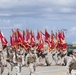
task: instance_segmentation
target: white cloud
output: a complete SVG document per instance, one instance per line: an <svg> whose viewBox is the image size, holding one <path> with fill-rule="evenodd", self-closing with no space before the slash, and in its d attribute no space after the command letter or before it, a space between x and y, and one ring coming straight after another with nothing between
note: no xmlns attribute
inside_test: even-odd
<svg viewBox="0 0 76 75"><path fill-rule="evenodd" d="M72 8L64 8L60 9L62 13L72 13L74 9Z"/></svg>
<svg viewBox="0 0 76 75"><path fill-rule="evenodd" d="M12 27L8 26L10 27L0 27L0 30L5 30L12 29Z"/></svg>
<svg viewBox="0 0 76 75"><path fill-rule="evenodd" d="M76 26L73 26L67 30L67 32L66 36L67 42L71 43L76 42Z"/></svg>
<svg viewBox="0 0 76 75"><path fill-rule="evenodd" d="M71 27L68 31L68 37L67 35L68 38L72 36L76 37L76 26Z"/></svg>
<svg viewBox="0 0 76 75"><path fill-rule="evenodd" d="M22 24L15 24L14 23L13 28L17 28L21 29L22 28Z"/></svg>
<svg viewBox="0 0 76 75"><path fill-rule="evenodd" d="M34 6L38 5L42 5L43 7L43 4L46 8L49 4L50 6L53 5L65 5L63 6L67 5L65 6L69 5L67 6L75 4L76 0L12 0L14 1L10 0L0 0L0 7L3 8L1 7L5 8L11 8L17 6L27 6L36 5ZM47 5L47 6L46 7L46 5ZM9 6L10 6L11 7L9 7Z"/></svg>
<svg viewBox="0 0 76 75"><path fill-rule="evenodd" d="M4 19L3 22L7 23L7 24L11 22L9 19Z"/></svg>
<svg viewBox="0 0 76 75"><path fill-rule="evenodd" d="M75 6L76 8L76 0L12 0L14 1L10 0L0 0L0 17L3 16L1 17L7 16L5 17L10 16L22 16L33 17L33 18L37 17L40 18L38 17L43 18L45 18L56 19L54 20L59 19L69 19L74 18L76 21L76 18L74 17L76 13ZM69 17L70 16L72 17Z"/></svg>
<svg viewBox="0 0 76 75"><path fill-rule="evenodd" d="M18 28L21 29L23 27L22 22L18 22L17 20L19 19L8 18L4 17L6 18L1 17L3 18L0 18L0 29L2 30L7 29L11 30L9 29L14 29Z"/></svg>

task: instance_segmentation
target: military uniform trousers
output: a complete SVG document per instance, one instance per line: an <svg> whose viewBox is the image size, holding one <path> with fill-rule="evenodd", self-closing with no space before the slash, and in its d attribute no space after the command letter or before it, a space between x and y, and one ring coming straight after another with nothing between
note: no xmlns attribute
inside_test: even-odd
<svg viewBox="0 0 76 75"><path fill-rule="evenodd" d="M12 74L13 68L13 64L11 62L7 62L7 63L8 75L14 75Z"/></svg>
<svg viewBox="0 0 76 75"><path fill-rule="evenodd" d="M0 75L2 75L3 71L4 71L4 67L1 61L0 63Z"/></svg>
<svg viewBox="0 0 76 75"><path fill-rule="evenodd" d="M30 75L35 75L36 65L34 62L29 64Z"/></svg>
<svg viewBox="0 0 76 75"><path fill-rule="evenodd" d="M73 69L71 72L71 75L76 75L76 70Z"/></svg>
<svg viewBox="0 0 76 75"><path fill-rule="evenodd" d="M20 62L18 62L15 68L16 68L16 75L21 75L21 71L22 63Z"/></svg>
<svg viewBox="0 0 76 75"><path fill-rule="evenodd" d="M24 59L24 55L22 55L22 65L26 64L25 63Z"/></svg>

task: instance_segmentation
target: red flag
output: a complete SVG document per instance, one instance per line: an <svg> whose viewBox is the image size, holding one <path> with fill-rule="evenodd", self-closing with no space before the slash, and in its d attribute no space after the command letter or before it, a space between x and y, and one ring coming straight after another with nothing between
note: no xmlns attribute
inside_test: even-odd
<svg viewBox="0 0 76 75"><path fill-rule="evenodd" d="M23 45L26 45L27 43L25 33L25 31L23 31Z"/></svg>
<svg viewBox="0 0 76 75"><path fill-rule="evenodd" d="M16 33L12 28L12 32L10 36L10 41L11 47L16 47L17 43L17 38Z"/></svg>
<svg viewBox="0 0 76 75"><path fill-rule="evenodd" d="M26 29L26 39L27 43L31 44L29 43L31 43L31 38L30 33L28 29Z"/></svg>
<svg viewBox="0 0 76 75"><path fill-rule="evenodd" d="M55 38L53 31L51 31L51 39L48 43L49 49L51 52L55 47L54 36Z"/></svg>
<svg viewBox="0 0 76 75"><path fill-rule="evenodd" d="M25 31L23 29L23 40L25 40Z"/></svg>
<svg viewBox="0 0 76 75"><path fill-rule="evenodd" d="M20 32L18 28L16 31L17 40L17 44L19 44L23 45L23 36L21 32Z"/></svg>
<svg viewBox="0 0 76 75"><path fill-rule="evenodd" d="M0 30L0 37L2 45L7 45L8 42L2 32Z"/></svg>
<svg viewBox="0 0 76 75"><path fill-rule="evenodd" d="M45 41L47 44L50 39L50 35L45 28Z"/></svg>
<svg viewBox="0 0 76 75"><path fill-rule="evenodd" d="M59 33L56 32L56 49L59 50L60 50L60 44L59 37Z"/></svg>
<svg viewBox="0 0 76 75"><path fill-rule="evenodd" d="M44 42L42 36L42 31L38 31L37 34L37 38L38 42L37 46L38 50L39 50L43 52L44 50Z"/></svg>
<svg viewBox="0 0 76 75"><path fill-rule="evenodd" d="M15 43L14 37L10 36L10 41L11 47L15 47L16 44Z"/></svg>
<svg viewBox="0 0 76 75"><path fill-rule="evenodd" d="M31 38L31 45L34 46L35 46L36 42L35 44L35 37L33 32L32 31L30 32Z"/></svg>
<svg viewBox="0 0 76 75"><path fill-rule="evenodd" d="M3 37L2 39L1 37L2 45L7 45L8 42L7 41L5 37Z"/></svg>
<svg viewBox="0 0 76 75"><path fill-rule="evenodd" d="M62 48L62 52L65 52L67 47L66 43L65 34L64 36L64 31L61 30L61 33L62 37L60 41L61 41Z"/></svg>
<svg viewBox="0 0 76 75"><path fill-rule="evenodd" d="M38 44L38 46L39 50L43 52L44 50L44 42L41 40Z"/></svg>
<svg viewBox="0 0 76 75"><path fill-rule="evenodd" d="M42 31L37 31L37 37L36 37L38 41L42 39Z"/></svg>

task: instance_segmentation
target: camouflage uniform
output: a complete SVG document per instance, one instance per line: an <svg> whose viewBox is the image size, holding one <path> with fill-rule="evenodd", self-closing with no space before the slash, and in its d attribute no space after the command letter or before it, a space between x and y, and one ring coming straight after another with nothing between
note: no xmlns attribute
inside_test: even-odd
<svg viewBox="0 0 76 75"><path fill-rule="evenodd" d="M0 51L0 75L2 75L3 71L4 71L4 67L2 63L2 51Z"/></svg>
<svg viewBox="0 0 76 75"><path fill-rule="evenodd" d="M28 64L30 72L30 75L35 75L36 64L36 60L37 56L35 53L31 52L32 51L34 51L32 48L28 55L26 57L26 61L27 63L25 64Z"/></svg>
<svg viewBox="0 0 76 75"><path fill-rule="evenodd" d="M21 75L21 71L22 61L22 55L20 51L21 50L18 50L16 63L17 63L16 69L16 73L17 75Z"/></svg>
<svg viewBox="0 0 76 75"><path fill-rule="evenodd" d="M7 55L6 48L2 50L3 55L2 62L5 67L6 65L6 59Z"/></svg>
<svg viewBox="0 0 76 75"><path fill-rule="evenodd" d="M23 48L21 49L22 61L22 65L24 65L25 64L24 59L24 53L25 53Z"/></svg>
<svg viewBox="0 0 76 75"><path fill-rule="evenodd" d="M12 49L10 49L9 54L7 57L6 62L7 60L7 63L8 75L12 75L13 67L14 63L13 62L13 54Z"/></svg>
<svg viewBox="0 0 76 75"><path fill-rule="evenodd" d="M68 73L72 75L76 75L76 50L73 51L73 56L69 58L69 59L66 66L67 70Z"/></svg>

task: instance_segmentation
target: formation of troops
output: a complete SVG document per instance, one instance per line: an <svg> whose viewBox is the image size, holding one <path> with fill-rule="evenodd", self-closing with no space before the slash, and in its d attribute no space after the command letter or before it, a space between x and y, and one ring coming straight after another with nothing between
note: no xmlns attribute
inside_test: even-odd
<svg viewBox="0 0 76 75"><path fill-rule="evenodd" d="M55 65L59 64L57 65L65 65L63 58L64 58L65 54L62 56L61 57L62 54L61 53L56 51L56 50L49 54L49 50L48 52L46 45L45 47L45 51L44 52L40 52L38 53L33 47L28 49L28 50L25 51L20 45L18 48L18 50L16 50L16 48L7 47L4 49L0 49L0 67L1 69L0 74L2 75L2 74L4 71L5 67L7 67L8 74L5 75L13 75L13 67L15 69L16 73L16 75L21 75L21 71L23 66L25 67L28 66L29 67L30 75L34 75L35 69L36 71L36 66L41 66L45 65L46 66Z"/></svg>
<svg viewBox="0 0 76 75"><path fill-rule="evenodd" d="M12 33L10 37L10 45L7 45L7 43L8 43L6 39L0 30L0 75L2 75L5 69L5 67L7 67L7 71L8 71L6 75L13 75L13 70L17 71L16 72L16 75L21 75L22 69L22 67L28 67L29 69L29 75L35 75L36 67L37 66L47 66L56 65L65 66L67 74L76 75L76 49L72 51L73 52L67 54L67 47L65 38L64 33L62 30L55 34L57 35L55 36L52 31L51 35L46 31L48 30L45 30L45 34L40 31L38 31L37 36L37 42L35 39L34 35L32 31L28 32L30 31L26 30L26 36L24 32L23 31L23 35L18 28L14 32L12 29Z"/></svg>

